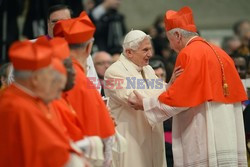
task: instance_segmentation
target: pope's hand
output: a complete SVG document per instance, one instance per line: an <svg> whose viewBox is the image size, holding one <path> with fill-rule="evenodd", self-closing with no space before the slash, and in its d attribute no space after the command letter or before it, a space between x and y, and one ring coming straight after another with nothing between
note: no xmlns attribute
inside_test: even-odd
<svg viewBox="0 0 250 167"><path fill-rule="evenodd" d="M177 66L179 67L175 67L173 71L172 76L168 84L170 85L174 84L173 83L176 79L176 77L177 79L179 75L180 76L184 70L180 67L182 66Z"/></svg>
<svg viewBox="0 0 250 167"><path fill-rule="evenodd" d="M130 106L136 110L143 110L143 97L140 93L135 90L132 92L136 95L134 96L130 95L128 98L128 103L129 101Z"/></svg>

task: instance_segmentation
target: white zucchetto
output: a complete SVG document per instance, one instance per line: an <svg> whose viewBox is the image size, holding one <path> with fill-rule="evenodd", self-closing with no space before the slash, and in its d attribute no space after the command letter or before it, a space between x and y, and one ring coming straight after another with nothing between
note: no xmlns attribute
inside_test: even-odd
<svg viewBox="0 0 250 167"><path fill-rule="evenodd" d="M136 40L140 38L145 38L143 37L149 36L147 34L140 30L132 30L125 36L123 44L128 43L129 43Z"/></svg>

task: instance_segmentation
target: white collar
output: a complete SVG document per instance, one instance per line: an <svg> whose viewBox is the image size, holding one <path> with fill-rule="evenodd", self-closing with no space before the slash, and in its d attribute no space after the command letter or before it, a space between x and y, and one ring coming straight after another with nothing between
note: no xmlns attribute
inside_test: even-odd
<svg viewBox="0 0 250 167"><path fill-rule="evenodd" d="M190 38L186 44L185 47L192 41L190 40L192 40L197 37L199 36L195 36L191 38Z"/></svg>
<svg viewBox="0 0 250 167"><path fill-rule="evenodd" d="M122 59L126 59L129 63L130 62L131 65L139 72L141 72L143 68L144 67L140 67L127 58L125 55L121 54Z"/></svg>

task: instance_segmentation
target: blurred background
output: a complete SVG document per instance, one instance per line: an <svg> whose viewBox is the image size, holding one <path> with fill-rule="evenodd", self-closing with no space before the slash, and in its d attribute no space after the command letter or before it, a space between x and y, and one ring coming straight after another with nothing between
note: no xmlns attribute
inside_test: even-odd
<svg viewBox="0 0 250 167"><path fill-rule="evenodd" d="M186 5L191 7L193 11L194 15L195 22L200 32L204 37L221 41L224 36L233 34L232 27L237 21L246 19L250 19L250 0L207 0L153 0L123 0L121 7L121 12L126 15L126 22L129 28L136 28L145 29L153 24L158 15L165 14L165 11L170 9L177 10Z"/></svg>
<svg viewBox="0 0 250 167"><path fill-rule="evenodd" d="M250 0L210 0L208 1L202 0L128 0L104 0L109 2L111 8L115 8L124 18L124 23L126 28L126 32L132 29L139 29L149 32L153 37L160 32L164 25L162 21L165 11L170 9L177 10L186 5L190 6L193 9L195 21L201 35L205 38L221 46L224 39L234 35L233 27L238 21L250 19ZM0 0L0 36L1 40L0 42L1 50L0 55L1 57L0 62L1 64L8 61L7 52L9 46L14 40L27 38L32 39L38 36L46 34L47 27L46 20L48 9L51 6L57 4L65 4L71 7L74 12L74 16L78 16L81 11L85 10L89 12L102 3L103 3L103 0ZM119 49L114 49L114 52L119 52Z"/></svg>
<svg viewBox="0 0 250 167"><path fill-rule="evenodd" d="M237 39L230 39L235 36L233 28L237 22L244 20L249 20L250 16L250 0L210 0L208 1L202 0L124 0L55 0L0 0L0 44L1 48L0 57L0 63L2 64L8 61L7 51L10 44L17 39L33 39L39 36L47 33L47 13L50 6L57 4L65 4L71 7L74 13L73 16L78 16L81 11L86 10L90 15L95 7L105 2L112 8L118 11L118 17L110 18L122 23L122 35L132 29L140 29L146 31L154 38L161 34L164 36L164 25L163 20L165 11L170 9L177 10L186 5L190 6L193 9L195 21L199 30L200 35L212 42L220 46L224 45L225 49L232 49L225 46L228 41L234 41L234 44L238 46ZM120 52L122 47L116 47L111 49L104 48L101 46L96 46L93 51L103 50L107 51L113 55ZM162 56L160 50L162 46L157 45L162 42L156 41L154 44L157 55ZM120 44L123 39L118 39ZM101 31L98 36L102 36ZM112 38L116 38L114 34Z"/></svg>

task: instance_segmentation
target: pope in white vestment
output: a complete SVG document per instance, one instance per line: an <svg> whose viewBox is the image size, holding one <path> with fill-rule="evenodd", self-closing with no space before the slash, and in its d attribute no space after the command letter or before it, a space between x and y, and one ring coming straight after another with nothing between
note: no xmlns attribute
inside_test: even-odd
<svg viewBox="0 0 250 167"><path fill-rule="evenodd" d="M143 32L138 30L131 30L126 36L124 40L124 52L117 61L108 68L105 74L105 95L110 98L109 104L112 115L115 119L117 126L116 128L121 135L127 139L127 147L126 152L119 154L113 152L113 166L118 167L166 167L163 124L162 123L151 125L148 121L143 112L134 110L127 102L129 96L133 96L133 90L137 90L146 97L157 96L165 90L165 83L156 76L153 69L148 65L148 61L152 54L152 46L150 41L150 37ZM145 81L147 78L147 84Z"/></svg>

